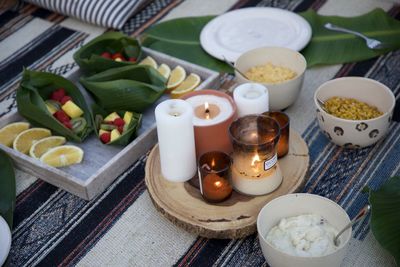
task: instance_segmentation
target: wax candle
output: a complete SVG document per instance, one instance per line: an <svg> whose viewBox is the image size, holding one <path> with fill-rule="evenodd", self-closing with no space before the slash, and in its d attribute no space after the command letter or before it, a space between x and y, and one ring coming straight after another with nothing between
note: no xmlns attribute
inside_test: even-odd
<svg viewBox="0 0 400 267"><path fill-rule="evenodd" d="M232 184L235 190L248 195L261 195L269 193L275 190L281 184L283 177L277 159L276 148L279 138L280 131L278 123L274 119L264 116L248 115L235 121L229 129L233 144L234 151L232 157L233 161L231 171Z"/></svg>
<svg viewBox="0 0 400 267"><path fill-rule="evenodd" d="M199 157L206 152L213 151L221 151L227 153L232 152L232 146L229 138L228 129L229 126L236 117L236 106L232 98L225 93L214 90L200 90L186 94L183 98L191 105L194 111L193 121L195 134L196 154Z"/></svg>
<svg viewBox="0 0 400 267"><path fill-rule="evenodd" d="M286 113L277 111L275 112L266 112L262 114L271 117L277 121L280 127L280 138L277 147L277 154L279 158L284 156L288 153L289 149L289 145L290 125L290 121L289 117Z"/></svg>
<svg viewBox="0 0 400 267"><path fill-rule="evenodd" d="M160 155L161 170L162 174L167 180L175 182L183 182L188 180L195 176L197 170L197 166L195 150L194 130L193 125L193 107L184 100L176 99L174 100L167 100L161 103L156 107L155 112Z"/></svg>
<svg viewBox="0 0 400 267"><path fill-rule="evenodd" d="M199 160L199 177L200 191L204 199L209 202L215 203L223 201L230 197L232 191L232 187L229 181L230 176L229 171L231 163L231 160L229 156L222 152L215 151L211 152L208 152L202 155Z"/></svg>
<svg viewBox="0 0 400 267"><path fill-rule="evenodd" d="M254 83L246 83L240 85L236 87L233 93L234 100L236 104L238 111L238 116L241 117L251 114L260 114L269 110L269 100L268 91L266 87L260 84Z"/></svg>

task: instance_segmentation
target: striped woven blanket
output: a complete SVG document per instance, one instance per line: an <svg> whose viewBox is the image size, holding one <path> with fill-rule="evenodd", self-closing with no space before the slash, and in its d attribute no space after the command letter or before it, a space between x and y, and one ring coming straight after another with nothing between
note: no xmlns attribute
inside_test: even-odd
<svg viewBox="0 0 400 267"><path fill-rule="evenodd" d="M217 240L198 237L175 226L156 211L152 204L144 183L144 167L148 155L144 155L130 167L103 193L89 202L57 188L21 171L17 171L17 197L10 262L10 266L167 266L171 265L184 266L266 266L256 235L237 240ZM393 122L385 139L371 147L356 150L344 149L331 143L319 129L311 103L313 93L320 84L335 77L348 76L365 76L380 81L392 89L398 100L400 93L400 51L395 51L380 57L358 63L323 67L307 70L302 93L297 102L286 111L292 119L292 126L302 134L310 149L310 160L309 179L303 191L328 197L341 205L352 218L367 202L367 196L360 191L366 185L376 189L390 177L400 174L400 123ZM24 66L32 69L43 70L67 76L78 67L72 60L72 54L85 43L108 29L83 23L26 3L19 10L0 10L0 117L16 108L15 89L21 77L21 71ZM192 16L223 13L228 10L253 6L272 6L299 12L312 8L321 14L351 16L365 13L376 7L381 7L393 17L400 19L400 6L391 1L371 0L367 2L363 0L348 1L344 0L219 0L155 0L148 4L124 24L121 30L127 34L136 36L155 22L183 16ZM355 226L353 236L343 266L395 266L393 258L379 246L370 231L367 217ZM232 77L226 75L222 77L223 87L231 84Z"/></svg>

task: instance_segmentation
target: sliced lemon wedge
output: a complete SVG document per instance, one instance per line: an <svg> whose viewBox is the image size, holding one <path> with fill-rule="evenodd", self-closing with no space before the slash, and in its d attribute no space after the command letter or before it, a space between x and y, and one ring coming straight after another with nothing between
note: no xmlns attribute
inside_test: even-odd
<svg viewBox="0 0 400 267"><path fill-rule="evenodd" d="M198 87L201 82L201 78L196 74L191 73L177 88L171 91L171 98L179 98L185 94L192 91L196 88Z"/></svg>
<svg viewBox="0 0 400 267"><path fill-rule="evenodd" d="M172 70L167 83L167 89L170 90L177 88L185 79L186 77L186 72L184 68L178 65L177 67L176 67Z"/></svg>
<svg viewBox="0 0 400 267"><path fill-rule="evenodd" d="M17 136L13 142L13 148L18 151L27 155L32 145L37 141L46 137L52 136L50 130L43 128L33 128L24 131L17 135Z"/></svg>
<svg viewBox="0 0 400 267"><path fill-rule="evenodd" d="M152 67L156 69L158 68L158 64L157 63L151 56L147 56L147 57L143 59L143 60L139 62L139 65L147 65Z"/></svg>
<svg viewBox="0 0 400 267"><path fill-rule="evenodd" d="M11 123L0 129L0 144L10 147L13 145L13 142L17 136L17 135L26 130L29 129L29 123L23 122L14 122L16 123Z"/></svg>
<svg viewBox="0 0 400 267"><path fill-rule="evenodd" d="M159 66L158 71L161 75L167 79L168 79L171 73L171 70L169 66L163 63Z"/></svg>
<svg viewBox="0 0 400 267"><path fill-rule="evenodd" d="M29 153L30 156L34 158L39 158L46 152L50 149L54 147L60 146L66 143L66 138L61 136L51 136L42 139L34 143L31 147Z"/></svg>
<svg viewBox="0 0 400 267"><path fill-rule="evenodd" d="M70 145L66 145L62 146L54 147L50 149L40 157L40 161L54 167L63 167L75 164L81 163L84 155L84 153L82 149L76 146Z"/></svg>

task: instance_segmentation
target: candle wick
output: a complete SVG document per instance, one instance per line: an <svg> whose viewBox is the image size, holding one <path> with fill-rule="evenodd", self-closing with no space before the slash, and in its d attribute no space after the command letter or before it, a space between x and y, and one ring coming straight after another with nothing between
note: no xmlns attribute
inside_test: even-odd
<svg viewBox="0 0 400 267"><path fill-rule="evenodd" d="M210 113L210 110L208 109L205 110L206 113Z"/></svg>

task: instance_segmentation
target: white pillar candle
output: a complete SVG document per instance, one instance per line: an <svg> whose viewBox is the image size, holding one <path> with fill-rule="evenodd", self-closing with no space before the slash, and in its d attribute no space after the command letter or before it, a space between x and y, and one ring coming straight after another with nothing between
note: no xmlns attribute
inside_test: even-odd
<svg viewBox="0 0 400 267"><path fill-rule="evenodd" d="M174 182L183 182L188 180L195 176L197 170L195 144L193 122L193 107L184 100L176 99L174 100L167 100L161 103L156 107L155 112L159 145L161 168L162 175L168 180Z"/></svg>
<svg viewBox="0 0 400 267"><path fill-rule="evenodd" d="M236 104L238 111L238 116L241 117L252 114L260 114L269 111L269 99L268 92L267 88L260 84L254 83L246 83L242 84L235 88L233 95L234 100Z"/></svg>

